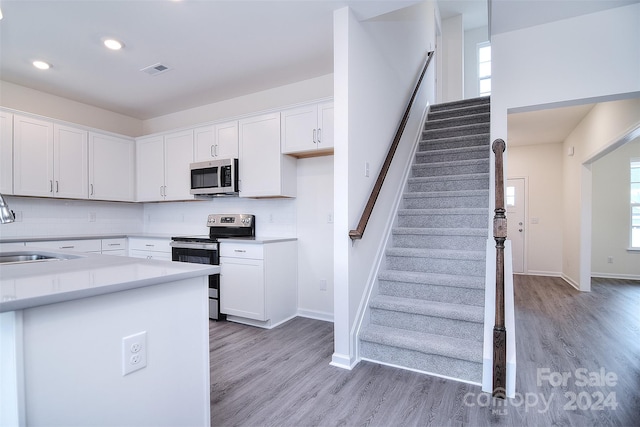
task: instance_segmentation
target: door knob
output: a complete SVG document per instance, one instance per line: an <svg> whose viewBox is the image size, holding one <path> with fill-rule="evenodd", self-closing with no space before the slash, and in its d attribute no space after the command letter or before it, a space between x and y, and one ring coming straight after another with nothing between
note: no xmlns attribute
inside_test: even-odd
<svg viewBox="0 0 640 427"><path fill-rule="evenodd" d="M517 231L521 232L524 230L521 228Z"/></svg>

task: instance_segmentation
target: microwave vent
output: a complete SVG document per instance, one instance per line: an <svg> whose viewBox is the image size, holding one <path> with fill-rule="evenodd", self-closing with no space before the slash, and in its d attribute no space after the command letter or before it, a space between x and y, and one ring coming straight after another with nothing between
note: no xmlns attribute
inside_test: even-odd
<svg viewBox="0 0 640 427"><path fill-rule="evenodd" d="M171 70L169 69L172 69L165 65L158 63L141 69L140 71L141 71L152 76L154 76L165 72Z"/></svg>

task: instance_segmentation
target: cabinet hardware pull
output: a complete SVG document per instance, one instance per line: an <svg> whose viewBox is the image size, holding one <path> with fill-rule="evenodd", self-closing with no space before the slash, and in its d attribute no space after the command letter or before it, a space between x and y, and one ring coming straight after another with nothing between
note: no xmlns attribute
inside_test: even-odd
<svg viewBox="0 0 640 427"><path fill-rule="evenodd" d="M53 182L54 181L50 180L50 192L53 193Z"/></svg>
<svg viewBox="0 0 640 427"><path fill-rule="evenodd" d="M59 193L59 181L56 181L56 193Z"/></svg>
<svg viewBox="0 0 640 427"><path fill-rule="evenodd" d="M313 132L313 143L315 144L317 142L316 139L316 129L314 129Z"/></svg>
<svg viewBox="0 0 640 427"><path fill-rule="evenodd" d="M317 133L317 143L320 144L321 142L321 128L318 128Z"/></svg>
<svg viewBox="0 0 640 427"><path fill-rule="evenodd" d="M246 251L246 250L235 249L234 252L243 253L247 252Z"/></svg>
<svg viewBox="0 0 640 427"><path fill-rule="evenodd" d="M60 249L72 249L76 246L70 245L72 246L61 246Z"/></svg>
<svg viewBox="0 0 640 427"><path fill-rule="evenodd" d="M90 195L94 195L94 185L92 184L90 184L90 188L91 190Z"/></svg>
<svg viewBox="0 0 640 427"><path fill-rule="evenodd" d="M109 243L108 246L119 246L122 244L116 243Z"/></svg>
<svg viewBox="0 0 640 427"><path fill-rule="evenodd" d="M211 145L210 148L210 153L212 157L215 157L215 153L214 149L215 145Z"/></svg>
<svg viewBox="0 0 640 427"><path fill-rule="evenodd" d="M145 244L146 247L153 247L156 245L152 244Z"/></svg>

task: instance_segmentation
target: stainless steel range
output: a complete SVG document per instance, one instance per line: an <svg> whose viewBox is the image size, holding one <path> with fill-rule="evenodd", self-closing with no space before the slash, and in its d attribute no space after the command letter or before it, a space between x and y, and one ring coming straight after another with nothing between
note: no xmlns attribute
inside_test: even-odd
<svg viewBox="0 0 640 427"><path fill-rule="evenodd" d="M215 265L219 265L219 239L230 238L250 239L255 237L255 216L248 214L210 214L207 220L207 227L209 227L209 235L172 237L171 247L173 261ZM209 307L210 319L219 320L225 320L225 315L220 310L220 274L209 275Z"/></svg>

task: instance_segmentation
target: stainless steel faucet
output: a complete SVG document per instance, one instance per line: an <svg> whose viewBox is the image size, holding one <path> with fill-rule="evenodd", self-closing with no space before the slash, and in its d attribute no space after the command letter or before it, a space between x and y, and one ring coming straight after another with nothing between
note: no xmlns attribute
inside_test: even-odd
<svg viewBox="0 0 640 427"><path fill-rule="evenodd" d="M10 223L15 221L15 215L13 211L9 209L9 208L2 194L0 194L0 223L4 224L5 223Z"/></svg>

